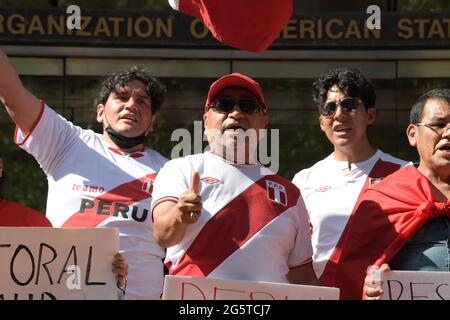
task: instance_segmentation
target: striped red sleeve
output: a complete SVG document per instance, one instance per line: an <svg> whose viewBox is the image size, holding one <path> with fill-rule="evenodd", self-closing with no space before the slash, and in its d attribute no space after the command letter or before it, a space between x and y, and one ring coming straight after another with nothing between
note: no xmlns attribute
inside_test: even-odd
<svg viewBox="0 0 450 320"><path fill-rule="evenodd" d="M170 196L166 196L161 198L157 200L156 200L152 206L151 211L152 222L154 222L153 212L156 207L160 204L164 202L172 202L176 203L178 202L178 198L176 197Z"/></svg>
<svg viewBox="0 0 450 320"><path fill-rule="evenodd" d="M31 135L37 125L40 121L42 117L44 110L45 104L43 100L40 100L41 105L41 109L39 114L32 126L30 130L21 142L18 142L18 139L17 139L19 128L16 126L14 134L14 143L19 146L24 144Z"/></svg>

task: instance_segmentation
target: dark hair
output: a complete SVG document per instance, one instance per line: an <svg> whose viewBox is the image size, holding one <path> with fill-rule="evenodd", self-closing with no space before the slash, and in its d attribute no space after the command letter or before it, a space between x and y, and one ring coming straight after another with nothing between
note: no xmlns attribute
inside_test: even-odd
<svg viewBox="0 0 450 320"><path fill-rule="evenodd" d="M313 99L319 106L325 102L327 97L327 92L334 84L341 90L346 92L350 97L359 97L367 108L375 107L376 96L374 86L358 69L346 67L331 69L320 76L318 80L313 83Z"/></svg>
<svg viewBox="0 0 450 320"><path fill-rule="evenodd" d="M440 88L438 89L434 89L426 93L419 97L419 98L413 106L410 113L410 124L416 124L422 120L423 113L423 109L428 100L434 99L446 101L450 105L450 89L444 88Z"/></svg>
<svg viewBox="0 0 450 320"><path fill-rule="evenodd" d="M116 92L127 84L135 80L143 81L147 94L150 96L152 105L152 112L155 113L159 109L163 102L166 91L166 87L157 79L149 74L143 67L137 66L133 66L126 71L119 73L114 73L103 81L101 90L98 97L98 102L104 104L106 103L111 92Z"/></svg>

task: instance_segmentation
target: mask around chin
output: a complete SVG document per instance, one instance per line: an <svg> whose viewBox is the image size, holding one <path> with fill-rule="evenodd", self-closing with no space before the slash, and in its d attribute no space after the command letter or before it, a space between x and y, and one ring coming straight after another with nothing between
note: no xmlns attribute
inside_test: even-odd
<svg viewBox="0 0 450 320"><path fill-rule="evenodd" d="M136 137L126 137L122 135L117 132L110 126L109 126L105 128L105 130L112 141L121 149L129 149L141 144L145 143L146 136L144 132L140 135Z"/></svg>

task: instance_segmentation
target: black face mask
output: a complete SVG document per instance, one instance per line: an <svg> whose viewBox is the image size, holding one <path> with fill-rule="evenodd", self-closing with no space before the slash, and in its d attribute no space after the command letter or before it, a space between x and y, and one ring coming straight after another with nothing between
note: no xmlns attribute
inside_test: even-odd
<svg viewBox="0 0 450 320"><path fill-rule="evenodd" d="M105 130L112 141L121 149L129 149L136 146L140 144L143 144L146 138L145 132L140 135L136 137L126 137L118 133L113 129L109 126L104 129Z"/></svg>

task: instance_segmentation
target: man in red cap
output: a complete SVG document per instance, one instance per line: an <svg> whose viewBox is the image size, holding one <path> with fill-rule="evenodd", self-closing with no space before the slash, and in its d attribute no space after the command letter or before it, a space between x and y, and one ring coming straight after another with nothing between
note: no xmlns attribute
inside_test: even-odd
<svg viewBox="0 0 450 320"><path fill-rule="evenodd" d="M259 163L254 155L261 137L262 130L266 128L268 121L267 108L261 88L255 80L237 72L222 77L212 84L207 97L203 119L210 150L203 153L188 156L170 161L162 168L155 181L154 196L152 203L152 212L154 220L154 236L160 245L167 248L166 264L171 275L304 284L316 284L317 280L313 271L311 261L312 251L306 210L299 191L291 182L273 173Z"/></svg>

